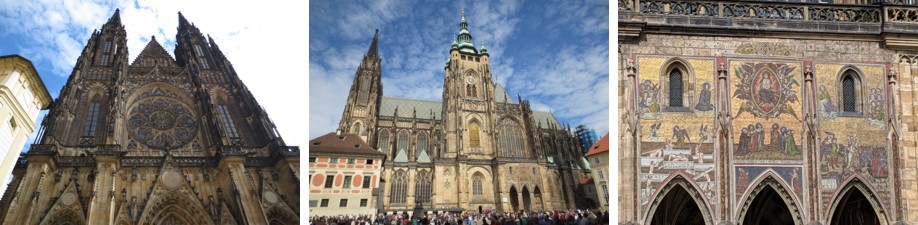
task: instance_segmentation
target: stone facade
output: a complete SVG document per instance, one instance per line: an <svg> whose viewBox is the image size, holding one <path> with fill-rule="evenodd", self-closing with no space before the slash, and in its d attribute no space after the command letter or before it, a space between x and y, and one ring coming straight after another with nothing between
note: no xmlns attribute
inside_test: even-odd
<svg viewBox="0 0 918 225"><path fill-rule="evenodd" d="M387 155L382 178L386 185L381 193L384 197L382 211L389 212L413 211L417 204L426 211L496 210L507 211L580 208L596 207L587 201L579 185L580 180L589 176L578 139L572 133L570 127L560 124L551 113L532 111L528 101L510 97L501 86L492 80L488 53L485 47L474 47L468 25L463 15L458 36L453 43L445 70L442 102L384 97L380 70L382 63L377 51L378 32L356 73L339 127L340 131L358 134Z"/></svg>
<svg viewBox="0 0 918 225"><path fill-rule="evenodd" d="M866 5L794 4L775 2L683 1L619 1L620 113L621 122L619 203L621 223L667 224L674 220L710 224L759 224L763 215L786 224L875 224L914 223L918 217L910 205L918 199L918 187L915 182L916 153L913 76L917 21L903 15L918 12L918 7L893 2ZM677 214L675 208L689 209Z"/></svg>
<svg viewBox="0 0 918 225"><path fill-rule="evenodd" d="M0 97L0 121L4 121L0 126L0 151L5 151L0 153L0 180L7 181L18 160L18 156L28 137L36 128L35 122L40 110L46 109L51 105L52 99L35 68L29 60L17 55L0 56ZM5 183L1 190L6 190L7 187Z"/></svg>
<svg viewBox="0 0 918 225"><path fill-rule="evenodd" d="M299 149L294 146L286 146L267 116L238 77L232 66L211 38L207 38L180 14L174 60L153 37L133 62L129 62L125 30L117 11L100 29L93 32L57 100L42 122L38 140L20 159L13 172L13 178L0 203L0 220L7 224L297 224L299 220Z"/></svg>

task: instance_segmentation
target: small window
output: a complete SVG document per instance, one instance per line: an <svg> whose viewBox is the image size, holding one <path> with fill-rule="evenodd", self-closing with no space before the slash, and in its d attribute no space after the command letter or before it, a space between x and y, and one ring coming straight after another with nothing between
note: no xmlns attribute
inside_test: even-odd
<svg viewBox="0 0 918 225"><path fill-rule="evenodd" d="M105 66L107 66L109 61L109 57L111 57L107 54L103 54L101 59L100 65Z"/></svg>
<svg viewBox="0 0 918 225"><path fill-rule="evenodd" d="M338 158L331 158L330 161L331 164L335 164L338 163Z"/></svg>
<svg viewBox="0 0 918 225"><path fill-rule="evenodd" d="M370 176L365 176L363 177L362 188L370 188Z"/></svg>
<svg viewBox="0 0 918 225"><path fill-rule="evenodd" d="M604 174L602 170L599 170L598 173L600 179L605 179L604 176Z"/></svg>
<svg viewBox="0 0 918 225"><path fill-rule="evenodd" d="M360 202L360 207L366 207L368 203L368 199L361 199Z"/></svg>
<svg viewBox="0 0 918 225"><path fill-rule="evenodd" d="M340 202L339 207L347 207L347 205L348 199L341 199Z"/></svg>
<svg viewBox="0 0 918 225"><path fill-rule="evenodd" d="M600 163L601 161L602 160L598 157L594 157L594 163Z"/></svg>
<svg viewBox="0 0 918 225"><path fill-rule="evenodd" d="M310 157L309 160L310 163L312 163L316 162L316 157Z"/></svg>
<svg viewBox="0 0 918 225"><path fill-rule="evenodd" d="M11 118L9 121L10 126L11 130L15 131L17 128L17 124L14 119Z"/></svg>
<svg viewBox="0 0 918 225"><path fill-rule="evenodd" d="M374 162L375 161L371 159L367 159L366 162L367 165L372 165Z"/></svg>
<svg viewBox="0 0 918 225"><path fill-rule="evenodd" d="M315 208L313 207L317 207L318 201L319 200L310 200L309 202L309 206Z"/></svg>
<svg viewBox="0 0 918 225"><path fill-rule="evenodd" d="M327 175L326 178L324 187L327 188L332 188L334 179L334 175Z"/></svg>
<svg viewBox="0 0 918 225"><path fill-rule="evenodd" d="M351 184L352 176L345 176L343 186L343 188L350 188Z"/></svg>
<svg viewBox="0 0 918 225"><path fill-rule="evenodd" d="M347 164L355 164L355 162L356 162L354 158L348 158L347 160Z"/></svg>
<svg viewBox="0 0 918 225"><path fill-rule="evenodd" d="M111 52L112 42L113 41L109 40L105 42L104 41L103 47L103 51L104 53L108 53Z"/></svg>
<svg viewBox="0 0 918 225"><path fill-rule="evenodd" d="M669 75L669 107L683 107L683 79L682 72L678 69L672 69Z"/></svg>
<svg viewBox="0 0 918 225"><path fill-rule="evenodd" d="M328 207L329 199L323 199L322 198L320 207Z"/></svg>
<svg viewBox="0 0 918 225"><path fill-rule="evenodd" d="M843 90L843 108L844 112L857 112L857 103L856 88L856 84L854 78L852 74L849 74L844 77L842 82Z"/></svg>

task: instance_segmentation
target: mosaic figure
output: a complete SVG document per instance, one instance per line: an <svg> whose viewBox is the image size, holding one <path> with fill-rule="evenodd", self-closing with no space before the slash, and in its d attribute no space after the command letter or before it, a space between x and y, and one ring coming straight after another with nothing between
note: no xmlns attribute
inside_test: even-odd
<svg viewBox="0 0 918 225"><path fill-rule="evenodd" d="M818 94L819 101L819 109L822 116L826 119L833 119L837 118L838 113L838 109L832 102L831 97L826 89L825 85L819 85L819 96Z"/></svg>
<svg viewBox="0 0 918 225"><path fill-rule="evenodd" d="M736 85L737 89L734 93L733 97L746 101L740 107L736 115L738 117L744 113L748 112L757 118L763 118L765 119L776 118L785 113L790 115L800 121L794 110L788 103L797 103L796 91L795 87L799 86L798 82L795 78L795 68L783 63L746 63L735 69L735 75L739 81Z"/></svg>
<svg viewBox="0 0 918 225"><path fill-rule="evenodd" d="M699 96L699 101L695 106L695 110L702 111L712 111L714 106L711 102L711 85L707 82L706 82L702 84L702 89Z"/></svg>
<svg viewBox="0 0 918 225"><path fill-rule="evenodd" d="M868 100L868 111L867 115L868 121L872 126L877 127L882 127L886 124L884 123L885 119L885 105L884 94L880 88L872 88L870 92Z"/></svg>

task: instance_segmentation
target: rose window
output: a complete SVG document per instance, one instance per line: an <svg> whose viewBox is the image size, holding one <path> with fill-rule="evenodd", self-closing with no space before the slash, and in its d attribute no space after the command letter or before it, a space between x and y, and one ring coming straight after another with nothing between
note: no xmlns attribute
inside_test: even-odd
<svg viewBox="0 0 918 225"><path fill-rule="evenodd" d="M152 148L163 149L174 149L183 146L192 140L193 136L196 131L195 120L189 110L175 100L168 98L154 98L140 101L131 111L128 122L130 134L133 139L146 145Z"/></svg>

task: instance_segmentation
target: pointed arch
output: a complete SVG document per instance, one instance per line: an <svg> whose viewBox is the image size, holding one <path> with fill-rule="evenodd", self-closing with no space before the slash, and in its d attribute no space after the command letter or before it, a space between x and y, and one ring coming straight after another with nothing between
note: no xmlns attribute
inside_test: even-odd
<svg viewBox="0 0 918 225"><path fill-rule="evenodd" d="M429 205L431 201L430 197L432 192L432 178L431 173L426 170L420 170L416 176L415 183L415 194L417 201L426 205Z"/></svg>
<svg viewBox="0 0 918 225"><path fill-rule="evenodd" d="M409 134L408 130L403 129L398 132L397 140L397 144L398 148L397 147L396 153L403 151L407 154L410 154L410 148L409 150L410 145ZM396 155L393 156L397 156L397 153Z"/></svg>
<svg viewBox="0 0 918 225"><path fill-rule="evenodd" d="M688 61L678 57L672 57L665 62L661 68L660 75L660 80L669 82L661 82L661 90L664 97L659 98L664 107L664 111L690 111L688 104L694 102L693 92L695 88L695 77L692 66Z"/></svg>
<svg viewBox="0 0 918 225"><path fill-rule="evenodd" d="M714 224L711 212L711 208L703 198L704 194L690 181L685 178L689 175L679 172L668 179L655 195L645 216L644 216L646 224L665 224L667 221L676 219L681 220L690 220L699 222L710 225ZM689 211L693 211L691 207L694 207L696 213L685 211L672 211L671 209L687 208ZM700 218L686 218L694 215L700 215ZM676 203L681 205L674 208L670 203ZM662 210L666 212L674 212L670 213L657 212L658 210Z"/></svg>
<svg viewBox="0 0 918 225"><path fill-rule="evenodd" d="M202 205L192 197L179 191L172 191L151 199L144 210L138 224L172 224L192 224L213 225L213 221L208 218L200 215L209 215Z"/></svg>
<svg viewBox="0 0 918 225"><path fill-rule="evenodd" d="M362 136L366 134L366 132L362 123L360 122L362 121L357 121L352 125L351 132L354 134L360 136Z"/></svg>
<svg viewBox="0 0 918 225"><path fill-rule="evenodd" d="M419 131L418 133L417 131L416 145L416 149L414 157L416 160L421 156L422 152L423 152L429 156L428 146L428 137L427 133L423 131Z"/></svg>
<svg viewBox="0 0 918 225"><path fill-rule="evenodd" d="M475 119L474 119L469 122L469 134L470 146L473 147L479 147L481 146L480 133L480 127L479 122Z"/></svg>
<svg viewBox="0 0 918 225"><path fill-rule="evenodd" d="M268 225L294 225L299 224L299 219L295 212L287 206L272 206L265 211L265 215L268 220Z"/></svg>
<svg viewBox="0 0 918 225"><path fill-rule="evenodd" d="M499 121L497 125L498 135L498 148L502 157L529 157L529 154L523 149L526 149L521 124L514 119L509 117L505 117Z"/></svg>
<svg viewBox="0 0 918 225"><path fill-rule="evenodd" d="M390 205L403 205L406 203L407 193L407 188L408 182L407 175L406 171L402 170L398 170L394 172L390 181L391 187L389 202Z"/></svg>
<svg viewBox="0 0 918 225"><path fill-rule="evenodd" d="M358 74L361 78L359 82L359 89L357 99L357 103L364 106L368 104L370 84L370 76L365 74L361 76Z"/></svg>
<svg viewBox="0 0 918 225"><path fill-rule="evenodd" d="M845 65L838 73L836 81L837 96L839 96L836 100L841 112L845 116L861 116L865 111L866 89L864 86L864 73L858 68L852 65Z"/></svg>
<svg viewBox="0 0 918 225"><path fill-rule="evenodd" d="M750 189L745 195L744 201L742 201L736 214L737 221L747 221L757 219L758 212L752 212L752 216L748 215L750 210L753 206L760 207L767 207L774 206L774 203L780 203L787 209L788 215L788 220L792 220L794 224L803 224L803 213L800 209L798 200L789 187L774 170L769 169L761 174L755 183L754 188ZM774 199L779 198L780 200Z"/></svg>
<svg viewBox="0 0 918 225"><path fill-rule="evenodd" d="M387 129L380 129L379 133L377 137L377 150L384 153L390 153L387 151L389 148L389 133ZM389 154L389 159L393 159L395 157L395 153L394 151Z"/></svg>
<svg viewBox="0 0 918 225"><path fill-rule="evenodd" d="M483 190L482 181L485 177L479 172L477 172L473 174L472 179L472 190L473 195L479 196L483 195Z"/></svg>
<svg viewBox="0 0 918 225"><path fill-rule="evenodd" d="M829 210L826 211L827 214L828 224L846 224L842 222L855 222L846 219L863 219L852 224L877 224L886 225L890 223L886 209L882 203L876 196L875 192L868 185L863 182L861 177L855 175L848 179L844 186L835 193L829 206ZM867 211L858 210L858 207L868 208ZM869 222L874 218L876 219L873 223Z"/></svg>

